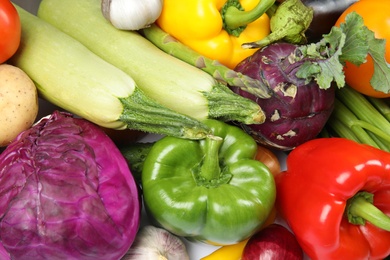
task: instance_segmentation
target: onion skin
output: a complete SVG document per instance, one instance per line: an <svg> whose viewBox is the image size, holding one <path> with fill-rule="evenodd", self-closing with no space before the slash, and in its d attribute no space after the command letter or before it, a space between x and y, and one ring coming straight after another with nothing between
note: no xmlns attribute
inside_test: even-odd
<svg viewBox="0 0 390 260"><path fill-rule="evenodd" d="M275 43L260 49L251 56L247 58L238 64L235 70L256 79L262 80L266 84L273 90L273 94L271 98L267 99L261 99L249 93L239 89L233 88L236 93L255 101L260 105L266 115L266 119L263 124L251 125L242 125L243 129L251 135L260 144L280 150L291 150L303 143L316 137L321 131L333 110L335 95L335 89L333 86L328 89L320 89L317 83L312 80L308 82L295 76L297 71L306 59L291 64L288 58L295 50L297 46L289 43Z"/></svg>
<svg viewBox="0 0 390 260"><path fill-rule="evenodd" d="M303 251L297 241L294 235L288 229L281 225L277 224L272 224L267 227L254 235L249 239L244 249L241 260L252 260L259 259L275 260L284 259L295 260L299 260L303 259Z"/></svg>

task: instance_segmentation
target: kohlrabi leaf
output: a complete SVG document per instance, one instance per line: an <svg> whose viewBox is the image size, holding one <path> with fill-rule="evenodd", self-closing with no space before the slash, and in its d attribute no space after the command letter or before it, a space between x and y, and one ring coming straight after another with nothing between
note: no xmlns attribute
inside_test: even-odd
<svg viewBox="0 0 390 260"><path fill-rule="evenodd" d="M372 87L376 90L381 91L385 93L390 93L390 66L387 62L385 58L385 47L386 41L382 39L376 39L371 31L369 39L369 54L373 60L374 64L374 73L370 81Z"/></svg>
<svg viewBox="0 0 390 260"><path fill-rule="evenodd" d="M375 38L374 33L365 26L363 19L358 13L352 12L346 16L345 22L338 27L334 26L329 34L324 35L322 39L317 43L299 46L296 52L297 59L306 60L304 64L298 71L296 75L299 78L304 78L308 80L315 80L321 89L328 89L334 81L339 88L345 86L343 67L347 61L358 66L367 61L367 55L370 55L374 62L374 74L371 80L371 85L375 89L386 93L390 91L390 67L385 58L385 40Z"/></svg>
<svg viewBox="0 0 390 260"><path fill-rule="evenodd" d="M347 36L345 45L342 50L343 54L339 57L341 62L345 62L347 61L358 66L366 62L367 54L372 58L374 65L374 73L370 82L372 87L377 90L387 93L390 93L390 66L387 62L385 57L386 49L386 41L383 39L376 39L373 31L369 30L364 24L363 18L354 11L346 16L345 23L340 24L340 27Z"/></svg>
<svg viewBox="0 0 390 260"><path fill-rule="evenodd" d="M339 59L343 62L347 61L358 66L366 62L366 58L368 54L372 58L374 65L374 73L370 82L372 87L377 90L387 93L390 93L390 67L385 58L385 49L386 41L383 39L376 39L373 31L369 30L364 24L363 18L354 11L346 16L345 23L340 24L340 26L346 35L346 43L342 50L343 54Z"/></svg>
<svg viewBox="0 0 390 260"><path fill-rule="evenodd" d="M368 39L367 31L369 31L364 25L363 18L354 11L346 16L345 23L341 23L340 27L346 36L346 41L344 47L343 45L342 54L340 57L340 60L343 64L346 60L356 65L359 65L366 62L366 58L369 50Z"/></svg>
<svg viewBox="0 0 390 260"><path fill-rule="evenodd" d="M305 78L309 81L314 79L321 89L328 89L334 81L339 88L345 86L345 81L343 71L343 66L339 59L343 45L344 46L346 37L340 28L334 27L328 35L324 35L322 40L315 44L303 45L297 48L302 56L302 59L307 59L303 66L298 70L296 76L299 78Z"/></svg>

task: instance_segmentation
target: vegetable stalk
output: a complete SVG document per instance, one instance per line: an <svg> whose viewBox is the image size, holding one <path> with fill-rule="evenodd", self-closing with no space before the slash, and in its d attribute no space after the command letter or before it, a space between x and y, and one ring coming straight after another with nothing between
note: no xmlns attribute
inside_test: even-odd
<svg viewBox="0 0 390 260"><path fill-rule="evenodd" d="M245 91L261 98L269 98L272 92L268 86L264 82L235 71L225 66L218 61L209 58L197 52L186 45L185 45L164 31L159 27L154 24L147 28L144 28L141 32L146 38L163 51L181 60L206 72L211 75L216 79L225 83L231 86L237 87Z"/></svg>
<svg viewBox="0 0 390 260"><path fill-rule="evenodd" d="M124 129L129 128L143 131L192 139L200 139L205 137L209 131L208 127L199 121L187 116L180 114L157 103L141 91L130 76L97 56L76 40L35 16L15 5L18 11L22 24L22 38L20 48L10 61L14 65L24 70L35 83L38 89L40 96L52 103L68 111L104 127L116 129Z"/></svg>
<svg viewBox="0 0 390 260"><path fill-rule="evenodd" d="M242 6L238 0L228 0L223 7L221 11L224 26L223 26L226 31L233 35L238 36L241 31L245 29L246 25L254 21L263 15L270 8L275 4L275 0L260 0L256 6L252 9L247 11L243 10Z"/></svg>
<svg viewBox="0 0 390 260"><path fill-rule="evenodd" d="M123 31L115 29L102 15L100 9L100 0L88 0L84 1L72 0L68 1L54 0L47 1L43 0L38 11L38 16L80 41L92 51L105 60L130 75L146 94L168 108L202 121L209 118L215 118L225 121L234 121L257 124L264 122L265 116L259 105L234 93L225 85L217 81L211 76L199 69L169 55L158 48L138 33L133 31Z"/></svg>
<svg viewBox="0 0 390 260"><path fill-rule="evenodd" d="M386 151L390 151L390 122L388 116L388 112L390 108L384 101L376 98L370 98L365 96L348 86L345 87L336 91L335 107L326 125L326 129L332 134L340 137L344 137L360 143L364 143Z"/></svg>

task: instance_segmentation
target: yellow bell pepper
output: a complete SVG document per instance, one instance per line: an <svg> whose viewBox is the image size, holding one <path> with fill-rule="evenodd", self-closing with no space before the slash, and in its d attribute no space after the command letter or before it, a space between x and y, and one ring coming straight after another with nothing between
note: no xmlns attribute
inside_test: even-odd
<svg viewBox="0 0 390 260"><path fill-rule="evenodd" d="M200 259L201 260L240 260L245 246L249 239L247 239L242 241L235 244L223 246L218 249L210 254Z"/></svg>
<svg viewBox="0 0 390 260"><path fill-rule="evenodd" d="M275 3L275 0L234 0L164 0L163 4L162 13L156 22L159 27L166 32L204 56L218 61L224 65L232 69L241 61L254 53L257 49L244 49L241 45L248 42L258 41L270 34L270 19L265 12Z"/></svg>

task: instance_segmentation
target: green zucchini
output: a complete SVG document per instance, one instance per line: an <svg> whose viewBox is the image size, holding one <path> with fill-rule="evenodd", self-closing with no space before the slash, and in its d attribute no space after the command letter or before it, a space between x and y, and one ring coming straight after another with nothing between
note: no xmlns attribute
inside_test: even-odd
<svg viewBox="0 0 390 260"><path fill-rule="evenodd" d="M180 113L193 117L201 121L210 118L219 119L223 121L235 121L247 124L254 124L263 123L265 119L264 113L258 104L231 91L227 85L221 83L205 72L193 66L162 51L136 31L127 31L116 29L102 16L100 0L42 0L38 12L39 17L80 41L92 51L107 61L130 75L141 89L149 96L165 106Z"/></svg>
<svg viewBox="0 0 390 260"><path fill-rule="evenodd" d="M101 126L116 129L133 129L153 133L174 136L191 139L202 139L209 133L209 128L198 120L169 109L147 96L137 86L131 76L99 57L75 39L34 15L15 5L20 16L22 27L21 44L16 54L8 61L26 72L36 85L40 96L59 107L67 111L75 114Z"/></svg>

